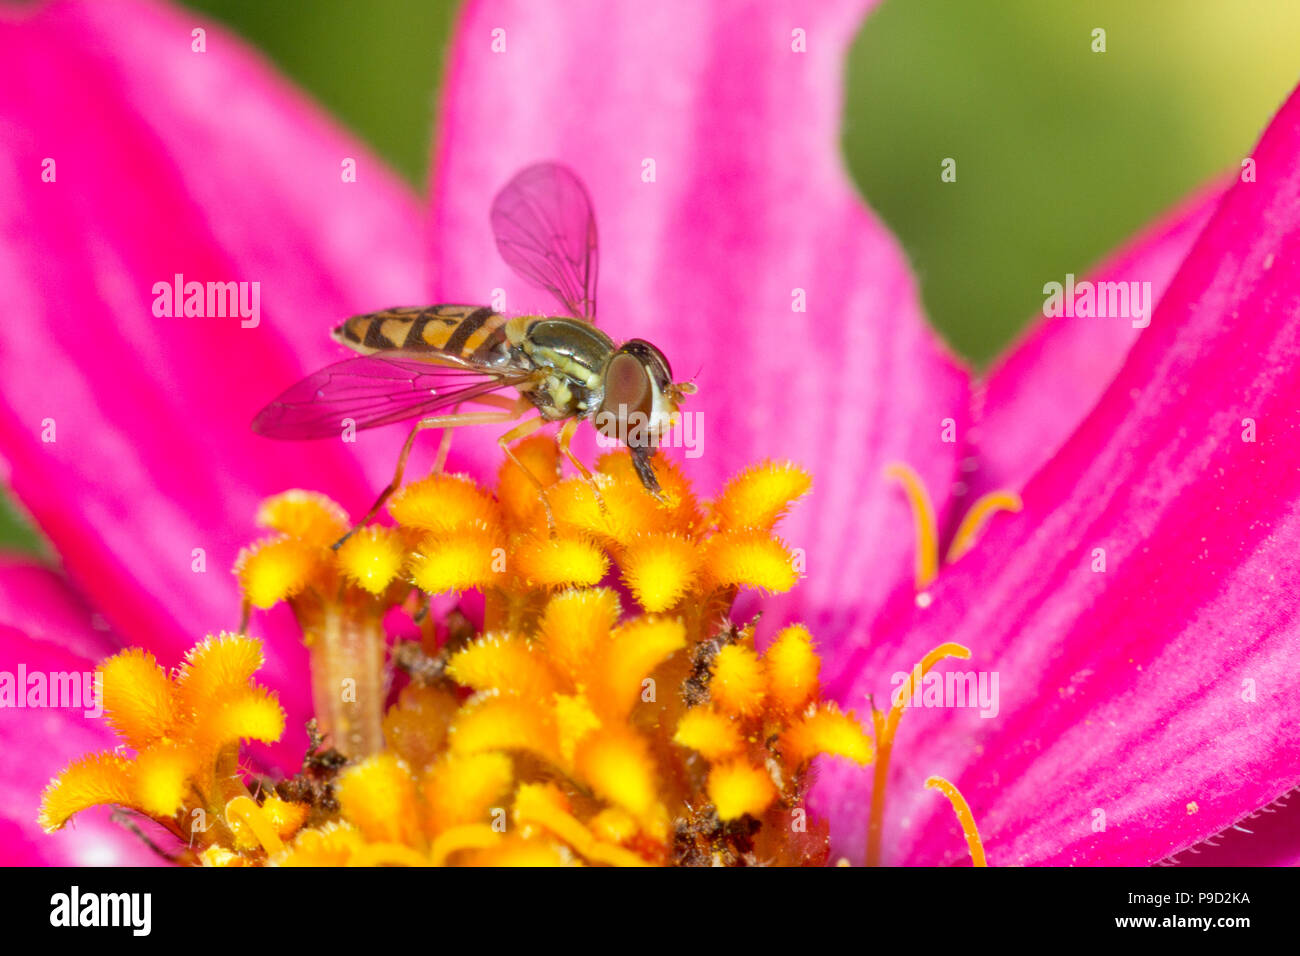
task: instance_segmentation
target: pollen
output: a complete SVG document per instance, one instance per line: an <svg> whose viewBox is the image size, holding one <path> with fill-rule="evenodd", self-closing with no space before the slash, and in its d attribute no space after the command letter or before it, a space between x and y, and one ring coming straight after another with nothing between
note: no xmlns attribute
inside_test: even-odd
<svg viewBox="0 0 1300 956"><path fill-rule="evenodd" d="M431 594L458 593L475 589L484 590L494 585L504 567L504 552L498 538L485 527L476 526L425 539L412 555L409 563L412 583L421 590Z"/></svg>
<svg viewBox="0 0 1300 956"><path fill-rule="evenodd" d="M562 476L554 440L535 436L513 449L544 487L556 522L550 526L536 484L505 460L494 489L441 472L413 481L393 495L387 512L396 525L359 527L335 550L329 547L352 527L350 517L322 495L294 490L266 501L257 517L274 535L242 551L236 570L248 608L289 604L310 653L315 720L303 764L254 781L245 775L242 746L278 739L286 729L277 698L256 683L262 645L243 635L220 635L200 643L172 675L146 653L128 650L104 663L106 709L124 748L76 761L50 786L40 821L55 829L88 805L114 804L148 815L174 835L181 860L198 865L689 865L824 864L830 849L824 824L793 836L790 813L803 810L814 759L867 763L874 753L867 729L822 696L814 635L798 624L778 630L759 654L753 621L732 621L732 603L740 589L779 593L797 584L800 563L775 530L812 484L806 472L786 463L757 464L726 484L712 503L698 497L682 470L659 454L650 461L663 495L648 495L626 451L600 457L593 480ZM387 631L393 610L418 631L396 639ZM432 596L474 594L463 612Z"/></svg>
<svg viewBox="0 0 1300 956"><path fill-rule="evenodd" d="M256 518L258 526L271 529L286 536L323 547L331 545L346 533L351 525L345 510L323 494L301 490L291 490L267 499L259 508Z"/></svg>
<svg viewBox="0 0 1300 956"><path fill-rule="evenodd" d="M860 724L852 713L843 714L831 703L815 709L792 725L784 734L781 742L783 751L794 766L801 766L818 754L834 754L864 765L873 759L873 748L869 740L862 734Z"/></svg>
<svg viewBox="0 0 1300 956"><path fill-rule="evenodd" d="M521 637L498 634L488 634L466 646L451 657L447 665L447 672L457 683L476 690L485 691L501 688L503 692L531 699L544 698L557 691L557 681L544 657L533 643Z"/></svg>
<svg viewBox="0 0 1300 956"><path fill-rule="evenodd" d="M765 462L748 468L729 481L713 507L721 530L758 529L768 531L784 516L793 503L808 493L812 484L812 476L790 462L780 463Z"/></svg>
<svg viewBox="0 0 1300 956"><path fill-rule="evenodd" d="M679 721L673 740L677 744L697 751L708 760L713 761L736 754L745 748L739 725L729 715L708 707L696 707L687 711Z"/></svg>
<svg viewBox="0 0 1300 956"><path fill-rule="evenodd" d="M140 650L130 649L102 663L99 670L103 678L104 706L113 729L128 745L136 749L143 749L166 735L176 719L178 707L174 685L152 655Z"/></svg>
<svg viewBox="0 0 1300 956"><path fill-rule="evenodd" d="M777 789L766 771L743 760L737 759L716 765L709 774L707 792L715 807L719 818L724 821L733 821L747 815L760 816L777 797Z"/></svg>
<svg viewBox="0 0 1300 956"><path fill-rule="evenodd" d="M296 538L282 536L265 540L241 551L236 563L236 572L246 598L253 606L264 609L296 596L304 590L323 569L327 561L327 548Z"/></svg>
<svg viewBox="0 0 1300 956"><path fill-rule="evenodd" d="M283 733L284 717L274 696L251 681L252 674L262 663L260 643L245 637L222 634L199 643L173 677L164 675L151 658L136 651L124 651L102 664L105 708L126 749L82 757L53 780L43 796L39 822L49 831L63 827L74 814L96 804L109 804L136 811L153 819L182 843L181 854L197 864L214 858L204 852L215 847L239 854L233 835L240 827L225 816L231 802L242 796L255 804L239 767L240 743L256 740L271 743ZM276 818L287 833L307 819L304 808L277 807ZM245 839L241 860L264 859L269 847L259 842L254 849Z"/></svg>
<svg viewBox="0 0 1300 956"><path fill-rule="evenodd" d="M496 502L489 493L464 476L436 474L407 485L394 494L388 505L389 514L402 526L433 532L448 532L475 525L486 526L495 522L498 511Z"/></svg>
<svg viewBox="0 0 1300 956"><path fill-rule="evenodd" d="M803 625L793 625L780 632L763 656L769 693L773 703L784 712L791 714L799 711L817 695L820 661L815 652L810 632Z"/></svg>
<svg viewBox="0 0 1300 956"><path fill-rule="evenodd" d="M639 537L630 544L621 558L622 578L635 599L648 612L656 613L667 611L677 605L696 587L700 568L700 552L694 541L675 534L654 534Z"/></svg>
<svg viewBox="0 0 1300 956"><path fill-rule="evenodd" d="M760 712L763 707L767 686L763 668L756 653L750 648L738 645L723 647L718 653L713 668L713 678L710 687L712 698L724 711L742 715L752 715Z"/></svg>
<svg viewBox="0 0 1300 956"><path fill-rule="evenodd" d="M791 589L799 578L794 566L794 557L782 542L761 531L722 532L709 541L705 556L705 569L710 580L721 586L749 588L767 593L782 593Z"/></svg>
<svg viewBox="0 0 1300 956"><path fill-rule="evenodd" d="M568 537L560 538L536 537L520 543L514 555L519 575L532 585L544 588L562 588L572 586L594 586L602 580L609 568L609 561L604 551L593 542L581 537Z"/></svg>
<svg viewBox="0 0 1300 956"><path fill-rule="evenodd" d="M362 529L341 545L337 552L337 560L342 571L351 582L374 595L379 595L396 579L404 564L406 549L399 535L394 529L377 526L370 526Z"/></svg>

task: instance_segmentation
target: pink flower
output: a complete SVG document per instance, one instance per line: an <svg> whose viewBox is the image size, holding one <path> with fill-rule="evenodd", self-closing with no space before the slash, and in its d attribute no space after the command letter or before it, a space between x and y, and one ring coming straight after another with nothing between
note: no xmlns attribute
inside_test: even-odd
<svg viewBox="0 0 1300 956"><path fill-rule="evenodd" d="M958 862L967 851L947 803L921 785L933 773L953 781L969 800L992 863L1153 863L1232 826L1300 783L1294 550L1300 464L1291 431L1297 396L1300 100L1285 104L1254 154L1259 180L1197 199L1101 269L1097 277L1151 282L1160 306L1145 330L1116 319L1046 319L982 381L975 381L930 332L898 245L855 195L838 156L843 54L869 3L626 6L592 3L470 3L462 13L439 118L429 233L410 195L230 38L209 27L205 54L190 52L191 20L150 4L109 12L89 3L59 3L0 23L0 169L13 187L0 198L0 283L9 298L0 363L0 443L13 489L58 549L71 583L13 561L0 570L0 669L78 669L127 642L174 661L200 635L236 624L239 596L228 570L262 497L291 486L318 488L359 512L383 481L401 434L363 433L356 445L275 446L251 434L246 425L266 397L333 356L324 331L342 316L400 303L488 299L501 288L512 312L543 306L496 256L485 217L494 191L524 164L550 157L576 168L594 197L601 233L601 320L616 335L650 338L699 383L704 454L686 463L695 484L709 489L757 455L794 459L816 475L815 494L793 514L786 536L807 554L807 579L785 601L766 604L765 630L799 617L818 635L840 701L888 700L892 677L947 640L971 648L971 669L999 676L998 714L923 708L904 715L890 767L883 862ZM139 849L100 821L52 838L36 837L35 808L44 779L104 736L74 711L1 711L4 858L83 862ZM912 513L882 468L905 461L930 490L945 540L977 493L1000 487L1020 493L1023 511L996 516L970 553L944 569L917 601ZM261 282L262 320L155 318L153 286L178 274L197 280ZM861 859L871 775L827 766L817 792L840 853ZM282 619L258 621L270 647L264 681L279 692L294 730L308 714L304 654ZM1231 859L1278 862L1297 855L1297 827L1275 825L1272 846L1234 834ZM493 457L489 440L454 442L453 465L481 473ZM304 741L296 731L273 756L291 766ZM345 158L358 161L355 184L339 176ZM93 606L112 630L89 626Z"/></svg>

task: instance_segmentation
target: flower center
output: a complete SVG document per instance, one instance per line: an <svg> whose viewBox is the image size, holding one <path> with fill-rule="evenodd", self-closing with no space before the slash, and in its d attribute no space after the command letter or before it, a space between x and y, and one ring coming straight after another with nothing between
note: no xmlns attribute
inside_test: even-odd
<svg viewBox="0 0 1300 956"><path fill-rule="evenodd" d="M199 644L176 673L165 672L144 652L126 651L104 663L104 706L125 747L73 763L46 791L41 822L52 830L92 803L116 804L156 820L177 837L179 861L209 865L820 864L829 854L828 830L804 810L810 764L818 755L876 764L867 862L878 862L887 773L895 732L910 691L885 715L873 713L875 745L854 716L822 698L814 637L800 625L785 627L760 650L753 622L733 623L730 609L739 590L786 591L799 580L799 564L774 530L787 510L810 489L811 477L789 464L761 463L734 477L713 502L701 503L677 468L659 458L653 464L662 496L648 496L627 453L607 455L597 465L598 494L584 479L561 479L555 442L540 436L521 443L515 452L545 484L553 525L526 475L506 462L493 490L440 471L403 487L387 504L393 525L365 527L332 549L351 523L342 509L320 494L292 490L266 501L257 518L271 534L243 551L235 567L244 595L244 628ZM262 660L260 644L244 634L259 612L282 601L293 610L310 653L314 710L310 747L300 769L276 783L247 781L238 762L242 742L278 740L285 720L274 696L252 682ZM482 595L482 625L476 628L462 612L431 610L466 592ZM983 859L972 817L954 786L940 781L966 829L973 856ZM919 663L916 679L945 656L969 657L965 648L944 644ZM932 510L918 526L936 555ZM914 500L929 507L919 484L899 471Z"/></svg>

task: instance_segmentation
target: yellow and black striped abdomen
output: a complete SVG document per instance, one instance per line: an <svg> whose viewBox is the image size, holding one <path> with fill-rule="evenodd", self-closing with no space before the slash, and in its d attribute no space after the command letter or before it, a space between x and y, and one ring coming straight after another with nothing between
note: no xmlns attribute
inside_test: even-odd
<svg viewBox="0 0 1300 956"><path fill-rule="evenodd" d="M507 318L487 307L456 305L438 305L426 307L399 308L353 317L334 329L333 338L363 354L399 350L410 353L435 352L473 360L476 353L486 354L504 339Z"/></svg>

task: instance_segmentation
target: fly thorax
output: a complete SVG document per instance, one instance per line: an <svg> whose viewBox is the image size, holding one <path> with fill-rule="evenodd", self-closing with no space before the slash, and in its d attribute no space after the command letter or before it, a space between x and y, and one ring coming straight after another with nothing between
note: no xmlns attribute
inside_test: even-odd
<svg viewBox="0 0 1300 956"><path fill-rule="evenodd" d="M520 338L519 347L535 367L549 373L529 396L546 418L560 418L585 413L591 405L593 392L599 389L602 372L614 345L609 338L589 323L576 319L559 318L535 320Z"/></svg>

